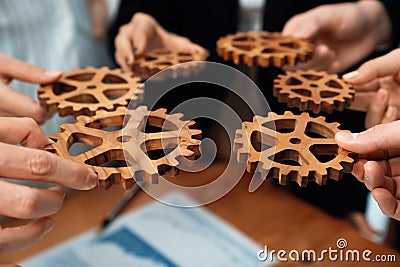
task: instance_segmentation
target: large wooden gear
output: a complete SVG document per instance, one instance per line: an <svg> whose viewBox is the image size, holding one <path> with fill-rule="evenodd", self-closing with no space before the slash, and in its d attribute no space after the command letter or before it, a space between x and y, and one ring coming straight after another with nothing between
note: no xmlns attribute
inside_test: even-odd
<svg viewBox="0 0 400 267"><path fill-rule="evenodd" d="M168 71L164 72L162 78L171 77L169 78L186 77L197 72L201 69L202 65L201 61L206 60L207 56L202 55L196 51L184 50L158 49L154 49L149 51L144 55L136 59L135 60L132 70L135 75L141 77L142 80L146 80L157 73L163 70L168 69ZM187 63L182 65L181 63Z"/></svg>
<svg viewBox="0 0 400 267"><path fill-rule="evenodd" d="M131 105L138 104L142 101L143 95L143 85L138 77L133 77L131 73L123 73L121 69L115 69L111 70L106 67L98 68L89 67L85 69L75 69L70 72L64 73L61 78L54 83L46 85L38 89L39 99L41 105L49 111L58 111L60 116L65 116L72 115L75 117L81 115L92 116L99 110L113 111L119 106L127 106L131 101Z"/></svg>
<svg viewBox="0 0 400 267"><path fill-rule="evenodd" d="M336 180L341 179L343 173L347 173L351 172L354 160L351 154L338 146L335 141L335 133L339 131L338 127L339 123L327 123L324 117L311 118L308 113L303 113L299 115L295 115L288 111L281 115L270 112L267 117L254 116L253 122L244 122L242 129L237 130L235 140L235 147L237 151L238 160L242 161L247 158L247 172L259 174L262 179L275 178L279 179L280 184L285 185L291 181L296 181L299 185L304 187L310 182L314 182L320 185L325 185L328 178Z"/></svg>
<svg viewBox="0 0 400 267"><path fill-rule="evenodd" d="M298 70L294 72L289 71L285 74L280 74L274 81L273 94L277 97L279 102L288 104L286 105L291 108L295 107L302 111L309 110L316 114L320 113L321 111L331 113L335 110L343 111L346 108L350 106L354 99L355 91L347 82L339 78L337 74L329 74L323 71L318 71L310 70L304 71Z"/></svg>
<svg viewBox="0 0 400 267"><path fill-rule="evenodd" d="M280 68L287 64L294 66L300 61L302 62L307 60L311 57L313 50L312 44L307 41L292 37L284 36L277 32L241 32L234 34L230 34L220 38L217 42L217 53L227 61L232 60L236 64L240 64L242 63L251 66L257 65L263 67L275 66Z"/></svg>
<svg viewBox="0 0 400 267"><path fill-rule="evenodd" d="M158 174L168 168L174 169L179 164L181 157L191 158L199 154L199 140L194 138L201 137L201 130L193 129L194 121L181 121L182 114L167 115L165 109L159 109L155 111L148 111L144 105L132 110L128 110L124 107L119 107L114 111L108 112L103 110L97 111L93 117L83 116L78 116L76 124L65 124L61 126L61 132L50 136L54 143L47 146L46 149L63 157L86 165L94 170L98 175L100 189L107 189L114 184L121 184L124 189L131 189L136 181L146 180L152 183L157 183ZM151 151L164 149L173 147L171 152L156 159L150 157ZM90 149L71 154L70 148L77 143L86 144ZM157 132L145 133L144 124L157 128ZM135 154L123 149L134 147ZM125 160L128 154L130 160Z"/></svg>

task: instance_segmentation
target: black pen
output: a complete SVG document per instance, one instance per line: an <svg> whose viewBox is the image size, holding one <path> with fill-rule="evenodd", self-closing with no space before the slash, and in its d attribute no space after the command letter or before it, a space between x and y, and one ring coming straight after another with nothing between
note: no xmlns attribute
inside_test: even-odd
<svg viewBox="0 0 400 267"><path fill-rule="evenodd" d="M122 197L111 210L107 213L99 227L98 232L100 233L104 231L118 216L131 201L140 190L143 185L144 187L145 182L138 182L140 183L136 183L133 189L128 190L124 193Z"/></svg>

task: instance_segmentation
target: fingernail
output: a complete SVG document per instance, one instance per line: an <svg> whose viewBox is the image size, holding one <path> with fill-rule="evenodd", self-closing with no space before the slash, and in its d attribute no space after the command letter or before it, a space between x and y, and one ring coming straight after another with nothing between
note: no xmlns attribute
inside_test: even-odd
<svg viewBox="0 0 400 267"><path fill-rule="evenodd" d="M49 144L55 144L55 140L54 142L52 139L48 138Z"/></svg>
<svg viewBox="0 0 400 267"><path fill-rule="evenodd" d="M45 233L47 233L51 231L54 227L54 223L53 220L50 219L50 221L49 219L45 226L45 230L44 228Z"/></svg>
<svg viewBox="0 0 400 267"><path fill-rule="evenodd" d="M62 73L61 71L51 70L46 70L45 73L46 76L53 77L57 77L61 75Z"/></svg>
<svg viewBox="0 0 400 267"><path fill-rule="evenodd" d="M396 109L392 106L389 106L385 114L385 117L388 118L392 118L394 114L395 110Z"/></svg>
<svg viewBox="0 0 400 267"><path fill-rule="evenodd" d="M343 79L348 80L353 78L359 75L359 72L358 71L355 71L348 73L344 75L343 74Z"/></svg>
<svg viewBox="0 0 400 267"><path fill-rule="evenodd" d="M356 139L358 137L359 133L354 133L342 132L338 132L336 135L336 137L344 141L352 141Z"/></svg>
<svg viewBox="0 0 400 267"><path fill-rule="evenodd" d="M95 185L96 187L98 182L97 175L94 171L90 170L85 182L85 183L89 189L91 189L95 187Z"/></svg>

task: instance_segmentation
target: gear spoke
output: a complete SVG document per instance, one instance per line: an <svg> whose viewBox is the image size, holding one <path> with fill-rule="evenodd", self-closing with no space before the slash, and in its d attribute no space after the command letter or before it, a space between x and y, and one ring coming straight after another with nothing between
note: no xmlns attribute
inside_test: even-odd
<svg viewBox="0 0 400 267"><path fill-rule="evenodd" d="M343 80L339 79L337 75L328 74L325 72L319 72L311 70L305 71L297 70L299 71L293 72L288 71L285 75L278 75L274 82L273 95L277 97L279 102L286 103L290 107L296 107L303 111L309 110L315 113L323 112L332 113L334 109L341 111L350 106L354 99L355 91L352 87ZM303 83L299 86L299 81Z"/></svg>
<svg viewBox="0 0 400 267"><path fill-rule="evenodd" d="M189 129L189 125L194 125L193 121L182 121L176 116L166 114L164 109L149 111L143 105L134 110L128 110L124 107L119 107L114 111L109 112L101 109L93 117L81 116L77 117L77 123L62 125L63 131L57 134L51 135L52 139L56 140L55 144L48 145L46 149L57 154L62 157L88 165L98 174L100 188L105 189L116 183L120 183L126 190L133 187L135 179L149 178L153 183L158 174L157 170L166 166L175 167L179 164L180 156L187 157L199 154L199 142L198 138L199 130ZM163 132L163 127L156 133L146 133L142 131L140 122L149 117L154 117L156 121L169 121L169 118L173 118L173 124L182 127L183 131L169 131ZM73 140L78 137L82 139L82 143L93 145L93 148L77 156L72 156L67 149ZM154 160L152 152L164 149L163 144L168 144L167 149L173 149L168 154ZM134 133L133 135L124 135L122 130L106 131L107 127L120 127ZM136 119L129 120L125 126L122 119L126 115ZM170 145L172 136L177 142L176 146Z"/></svg>
<svg viewBox="0 0 400 267"><path fill-rule="evenodd" d="M131 77L132 74L124 73L119 69L110 70L106 66L98 69L89 67L82 70L77 69L65 74L54 84L46 85L38 89L40 104L48 110L57 109L61 116L73 115L75 117L82 115L90 116L94 115L97 110L104 109L112 112L117 106L127 106L130 101L141 101L143 94L143 86L138 77ZM58 92L57 86L61 83L66 85L67 89L63 92ZM110 76L111 84L103 81ZM77 90L67 90L72 85ZM115 79L117 82L113 84L112 79Z"/></svg>
<svg viewBox="0 0 400 267"><path fill-rule="evenodd" d="M159 49L155 49L148 52L142 57L136 60L133 65L132 71L143 80L146 80L157 73L169 67L179 64L194 61L202 61L206 60L207 56L200 55L197 51L183 50L175 50ZM202 68L202 64L197 63L195 64L185 64L171 69L171 72L161 75L157 78L164 78L164 75L175 78L181 75L188 76L189 74L196 73Z"/></svg>
<svg viewBox="0 0 400 267"><path fill-rule="evenodd" d="M334 136L335 133L339 131L338 124L334 123L327 123L323 117L313 118L307 113L296 115L288 111L281 115L270 112L266 118L255 117L252 122L243 122L244 127L236 132L235 145L238 149L238 159L242 160L248 156L247 170L251 172L258 172L266 178L277 178L281 184L285 185L289 181L295 181L301 186L307 186L308 182L316 182L317 184L324 185L328 177L336 180L340 179L343 172L350 172L354 161L349 152L342 149L337 149L337 145L332 137L326 138L307 136L308 125L311 125L311 131L315 130L318 135ZM275 146L260 151L253 147L253 138L260 138L251 134L255 131L261 131L261 136L265 128L259 128L260 120L263 124L274 121L277 127L275 136L277 140ZM293 131L289 133L281 133L280 130L287 130L293 126ZM342 168L343 164L347 168ZM278 123L281 121L285 123ZM273 160L271 154L274 156Z"/></svg>

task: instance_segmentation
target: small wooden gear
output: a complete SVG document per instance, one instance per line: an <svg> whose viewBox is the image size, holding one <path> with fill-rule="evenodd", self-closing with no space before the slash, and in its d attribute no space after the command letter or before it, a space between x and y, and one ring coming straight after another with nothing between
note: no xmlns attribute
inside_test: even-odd
<svg viewBox="0 0 400 267"><path fill-rule="evenodd" d="M54 83L46 85L38 89L39 99L41 105L49 111L58 111L61 116L73 115L75 117L80 115L93 116L97 110L102 110L113 111L119 106L126 106L131 102L132 106L136 100L137 104L143 99L143 85L137 77L133 77L132 74L124 73L119 69L115 69L111 70L106 67L98 68L89 67L85 69L75 69L70 72L64 73L60 79Z"/></svg>
<svg viewBox="0 0 400 267"><path fill-rule="evenodd" d="M124 189L131 189L135 182L144 179L149 180L153 183L157 183L158 173L169 167L173 169L179 164L180 156L187 158L193 157L199 153L199 146L200 140L194 138L201 137L201 130L193 129L194 121L181 121L182 114L167 115L165 109L159 109L155 111L148 111L144 105L132 110L128 110L124 107L119 107L114 111L109 112L102 110L97 111L93 117L83 116L78 116L76 124L65 124L61 126L61 132L50 136L54 143L47 146L46 150L57 154L62 157L84 164L93 169L98 175L100 189L107 189L114 184L120 183ZM172 151L166 155L159 156L155 160L150 153L157 150L163 149L165 144L169 144L169 148L173 147ZM156 132L149 133L143 128L145 124L156 129ZM125 153L124 148L133 146L136 153ZM79 144L78 151L71 153L71 149L74 144ZM131 158L127 161L125 160L127 155ZM130 174L134 169L134 175Z"/></svg>
<svg viewBox="0 0 400 267"><path fill-rule="evenodd" d="M335 110L343 111L345 108L350 106L354 99L355 91L352 86L351 86L343 80L339 78L337 74L329 74L323 71L318 71L310 70L304 71L298 70L294 72L288 71L285 75L281 74L275 79L274 83L273 94L277 97L279 102L286 103L290 108L295 107L302 111L309 110L316 114L322 112L332 113Z"/></svg>
<svg viewBox="0 0 400 267"><path fill-rule="evenodd" d="M155 74L159 72L168 68L169 71L163 74L163 78L169 77L173 78L182 77L186 77L192 74L196 73L201 69L202 65L199 61L203 61L208 57L202 55L196 51L184 50L155 49L154 49L145 54L145 55L135 60L132 71L137 76L141 77L142 80L146 80ZM182 63L187 63L183 65L178 65Z"/></svg>
<svg viewBox="0 0 400 267"><path fill-rule="evenodd" d="M338 146L335 141L335 133L339 131L338 127L339 123L327 123L324 117L313 118L307 113L303 113L299 115L295 115L288 111L281 115L270 112L267 117L254 116L253 122L244 122L242 128L237 130L235 140L235 147L237 151L238 160L243 161L246 157L247 161L247 171L251 173L256 173L263 179L274 178L278 178L280 184L285 185L290 181L296 181L299 185L304 187L310 182L315 182L320 185L325 185L329 177L335 180L341 179L343 173L351 172L354 160L351 154Z"/></svg>
<svg viewBox="0 0 400 267"><path fill-rule="evenodd" d="M217 53L227 61L232 60L236 64L244 63L249 66L258 65L262 67L266 67L273 66L281 68L286 64L293 66L297 64L298 61L306 61L311 57L313 50L313 45L307 41L302 40L297 38L284 36L277 32L263 32L240 32L235 34L231 34L220 38L217 42Z"/></svg>

